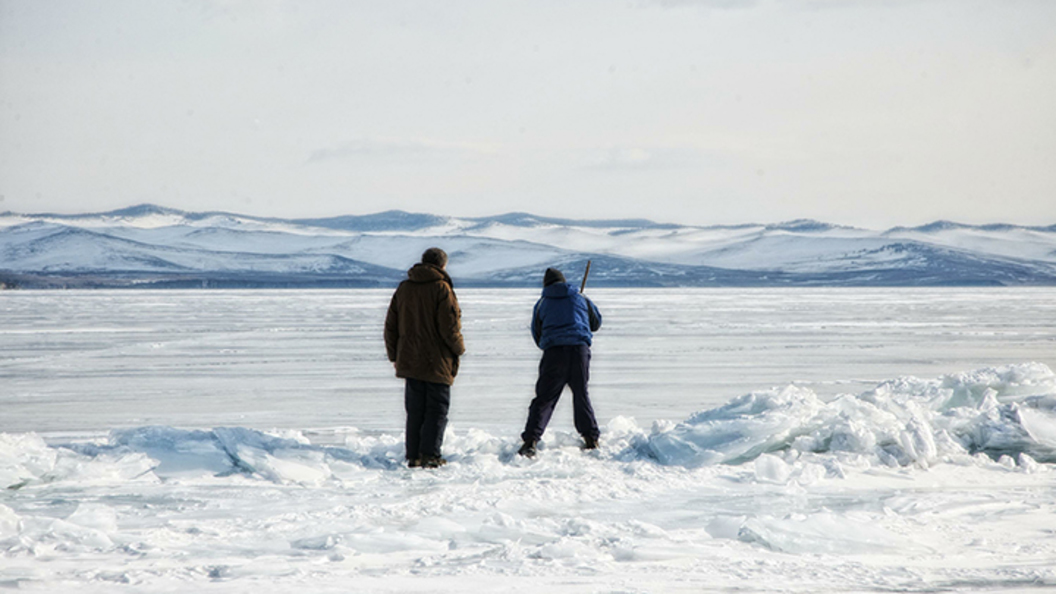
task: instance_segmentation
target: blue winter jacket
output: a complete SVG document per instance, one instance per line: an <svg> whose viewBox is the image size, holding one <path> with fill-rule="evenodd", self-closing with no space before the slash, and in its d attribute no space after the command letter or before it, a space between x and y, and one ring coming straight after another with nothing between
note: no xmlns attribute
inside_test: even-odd
<svg viewBox="0 0 1056 594"><path fill-rule="evenodd" d="M602 321L602 316L594 304L569 283L557 282L544 288L541 297L533 309L532 334L537 345L544 350L554 346L577 345L592 345L592 333L600 328Z"/></svg>

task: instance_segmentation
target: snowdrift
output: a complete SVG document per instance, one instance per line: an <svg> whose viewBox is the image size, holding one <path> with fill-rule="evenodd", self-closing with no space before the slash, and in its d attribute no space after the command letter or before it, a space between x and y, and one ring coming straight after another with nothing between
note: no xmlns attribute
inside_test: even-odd
<svg viewBox="0 0 1056 594"><path fill-rule="evenodd" d="M701 412L676 425L658 424L638 449L663 464L693 467L712 464L742 464L768 452L781 452L795 457L800 454L828 454L837 459L852 459L891 466L927 465L982 453L999 460L1001 456L1056 462L1056 378L1046 364L1029 363L948 375L932 381L909 377L888 381L863 394L842 396L830 402L822 402L812 391L794 386L743 395L718 408Z"/></svg>
<svg viewBox="0 0 1056 594"><path fill-rule="evenodd" d="M750 467L761 480L782 482L814 473L840 478L847 468L920 466L926 468L937 463L998 464L1030 470L1040 462L1056 462L1056 373L1041 363L1028 363L954 374L931 380L906 377L884 382L869 391L824 402L811 391L794 386L747 394L714 409L702 411L679 423L657 422L648 433L629 418L614 418L603 432L603 447L592 456L621 462L636 461L689 469L720 464ZM190 430L167 427L144 427L112 431L105 443L70 443L50 446L35 434L0 434L0 486L15 490L34 483L59 481L154 480L241 476L275 482L313 485L344 480L364 470L396 470L403 466L402 436L368 436L349 429L344 445L314 445L299 431L266 432L238 427ZM450 431L444 446L451 462L476 466L533 463L516 457L517 437L498 437L476 430L463 433ZM551 431L544 440L542 450L569 450L578 444L578 437Z"/></svg>

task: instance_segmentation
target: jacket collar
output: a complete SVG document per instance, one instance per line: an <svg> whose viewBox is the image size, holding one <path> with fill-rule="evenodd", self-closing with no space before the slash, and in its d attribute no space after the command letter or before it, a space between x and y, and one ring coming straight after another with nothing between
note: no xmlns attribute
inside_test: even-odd
<svg viewBox="0 0 1056 594"><path fill-rule="evenodd" d="M430 264L418 263L413 266L408 272L408 278L411 282L420 283L425 283L441 281L445 282L453 288L453 283L450 277L446 271L434 265Z"/></svg>

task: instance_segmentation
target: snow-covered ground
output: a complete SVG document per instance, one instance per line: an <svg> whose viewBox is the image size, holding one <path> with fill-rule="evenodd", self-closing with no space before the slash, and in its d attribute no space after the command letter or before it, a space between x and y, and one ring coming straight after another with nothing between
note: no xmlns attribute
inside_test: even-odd
<svg viewBox="0 0 1056 594"><path fill-rule="evenodd" d="M592 388L603 431L600 450L582 453L564 402L536 460L515 456L538 356L526 330L535 291L462 290L468 354L455 387L444 469L413 471L402 467L400 387L381 351L380 332L388 291L144 292L33 292L0 294L0 411L0 585L33 591L140 592L364 592L1036 591L1056 584L1056 290L599 290L590 292L606 316L594 350Z"/></svg>

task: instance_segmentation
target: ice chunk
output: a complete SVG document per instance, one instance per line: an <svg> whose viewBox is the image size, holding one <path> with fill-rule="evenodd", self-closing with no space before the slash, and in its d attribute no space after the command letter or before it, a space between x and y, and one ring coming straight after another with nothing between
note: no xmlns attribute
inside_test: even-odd
<svg viewBox="0 0 1056 594"><path fill-rule="evenodd" d="M334 549L341 540L340 536L331 534L304 538L295 540L290 542L290 546L295 549L321 551Z"/></svg>
<svg viewBox="0 0 1056 594"><path fill-rule="evenodd" d="M769 549L786 553L809 554L825 553L834 554L875 553L898 553L919 548L900 539L895 535L871 523L852 519L844 515L824 512L810 515L782 518L763 516L747 519L737 533L738 540L761 545Z"/></svg>
<svg viewBox="0 0 1056 594"><path fill-rule="evenodd" d="M1018 420L1028 436L1039 445L1056 450L1056 405L1047 409L1041 407L1019 406L1018 411Z"/></svg>
<svg viewBox="0 0 1056 594"><path fill-rule="evenodd" d="M105 550L113 548L114 543L106 533L99 529L82 526L65 520L40 517L28 517L22 519L22 531L21 538L26 543L39 543L56 545L68 551L89 550Z"/></svg>
<svg viewBox="0 0 1056 594"><path fill-rule="evenodd" d="M1035 473L1040 471L1041 467L1032 457L1025 453L1020 453L1017 459L1017 464L1022 471L1029 474Z"/></svg>
<svg viewBox="0 0 1056 594"><path fill-rule="evenodd" d="M151 426L111 432L111 443L116 446L124 446L134 451L143 452L158 463L154 470L155 474L164 478L187 477L222 474L232 471L234 462L224 449L216 435L209 431L182 430L170 427Z"/></svg>
<svg viewBox="0 0 1056 594"><path fill-rule="evenodd" d="M787 483L792 473L792 468L781 459L771 454L764 454L755 459L754 463L755 475L758 480L765 482L769 482L783 484Z"/></svg>
<svg viewBox="0 0 1056 594"><path fill-rule="evenodd" d="M302 435L281 437L274 437L252 430L237 427L215 428L213 432L233 461L235 466L248 472L255 473L275 482L293 482L307 484L318 484L332 476L325 454L321 449L308 445Z"/></svg>
<svg viewBox="0 0 1056 594"><path fill-rule="evenodd" d="M114 509L106 505L89 503L81 503L72 515L66 518L67 522L83 527L95 529L105 533L115 533L117 530L117 514Z"/></svg>
<svg viewBox="0 0 1056 594"><path fill-rule="evenodd" d="M859 396L846 395L824 404L812 392L791 386L780 391L756 392L733 400L721 407L699 413L677 425L656 424L641 449L662 464L694 467L719 463L738 464L769 452L790 449L800 452L861 455L875 464L898 466L914 464L927 467L943 457L958 456L981 451L995 456L1025 453L1044 461L1056 460L1056 393L1037 394L1037 390L1056 390L1056 379L1046 365L1031 363L950 375L936 380L904 378L885 382ZM762 471L761 480L767 480L766 463L756 469Z"/></svg>
<svg viewBox="0 0 1056 594"><path fill-rule="evenodd" d="M722 407L698 413L689 419L669 429L659 428L648 438L647 449L660 463L682 465L691 467L719 463L734 464L753 459L760 454L791 445L795 438L810 433L819 421L816 416L825 406L811 390L790 386L783 389L752 393L735 399Z"/></svg>
<svg viewBox="0 0 1056 594"><path fill-rule="evenodd" d="M57 458L56 451L48 447L41 437L33 433L17 434L0 433L0 488L17 489L31 482L36 481L54 469Z"/></svg>
<svg viewBox="0 0 1056 594"><path fill-rule="evenodd" d="M20 517L12 509L0 503L0 541L11 537L17 535Z"/></svg>
<svg viewBox="0 0 1056 594"><path fill-rule="evenodd" d="M707 533L714 538L731 539L738 539L742 528L747 518L746 516L718 516L709 522L706 528Z"/></svg>

